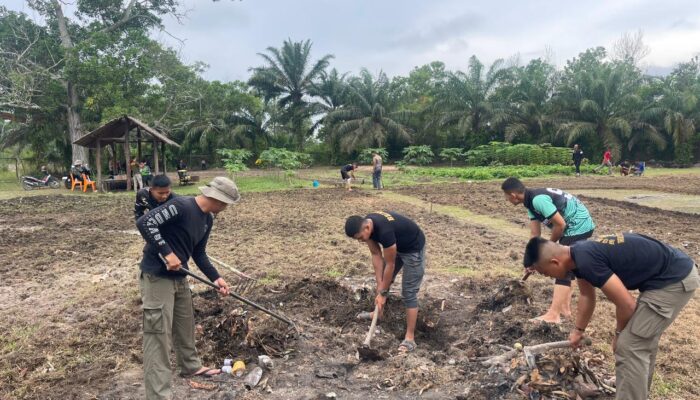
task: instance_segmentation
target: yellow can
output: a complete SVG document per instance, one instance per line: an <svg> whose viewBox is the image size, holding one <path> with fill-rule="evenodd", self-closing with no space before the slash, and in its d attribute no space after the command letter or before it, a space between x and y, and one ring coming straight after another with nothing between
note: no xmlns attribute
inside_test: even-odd
<svg viewBox="0 0 700 400"><path fill-rule="evenodd" d="M240 360L239 360L234 363L232 370L232 373L238 377L242 376L245 372L246 367L244 362Z"/></svg>

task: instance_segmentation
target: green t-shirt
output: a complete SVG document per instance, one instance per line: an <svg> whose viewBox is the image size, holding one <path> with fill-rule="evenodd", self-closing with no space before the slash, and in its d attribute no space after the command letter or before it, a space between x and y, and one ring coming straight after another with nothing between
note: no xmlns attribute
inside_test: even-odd
<svg viewBox="0 0 700 400"><path fill-rule="evenodd" d="M592 218L586 207L576 197L572 196L567 199L566 207L562 216L566 223L566 227L563 236L574 236L586 233L596 228ZM532 203L535 210L548 218L552 216L558 211L550 196L541 194L534 197ZM537 219L532 212L528 209L528 215L531 220ZM544 223L551 228L551 223L547 221Z"/></svg>

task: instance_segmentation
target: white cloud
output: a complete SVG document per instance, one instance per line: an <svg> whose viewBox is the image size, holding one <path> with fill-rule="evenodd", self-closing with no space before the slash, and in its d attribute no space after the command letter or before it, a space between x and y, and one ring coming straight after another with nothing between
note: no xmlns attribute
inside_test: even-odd
<svg viewBox="0 0 700 400"><path fill-rule="evenodd" d="M279 47L285 39L299 40L312 39L315 58L331 53L336 57L331 64L341 71L357 73L362 66L374 72L382 70L391 75L408 73L412 68L436 60L444 61L450 68L465 68L469 57L474 53L487 66L496 59L519 54L523 62L545 55L545 49L551 49L559 66L586 49L597 46L609 47L625 32L643 30L645 42L651 47L651 53L644 61L653 66L666 68L688 60L700 51L700 8L692 0L674 0L662 2L655 0L591 0L586 2L567 0L499 0L466 2L462 0L360 0L346 1L324 0L246 0L240 1L182 0L190 11L183 26L168 18L165 25L168 32L186 40L180 51L186 62L202 61L212 66L205 76L211 79L229 80L249 78L248 68L262 64L258 54L270 46ZM7 7L36 15L21 0L5 0ZM176 48L180 45L166 35L155 33L155 37Z"/></svg>

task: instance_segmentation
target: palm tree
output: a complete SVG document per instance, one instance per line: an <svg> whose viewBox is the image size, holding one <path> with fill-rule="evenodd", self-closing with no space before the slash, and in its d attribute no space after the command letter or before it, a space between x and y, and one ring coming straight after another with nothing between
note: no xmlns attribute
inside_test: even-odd
<svg viewBox="0 0 700 400"><path fill-rule="evenodd" d="M348 88L350 99L350 105L341 108L329 114L329 121L339 123L336 131L341 140L342 149L349 152L358 149L362 146L371 147L384 147L390 134L399 139L409 142L411 138L411 131L401 123L408 115L408 111L394 111L394 105L389 96L389 81L386 75L381 71L375 79L366 69L362 69L359 76L351 78Z"/></svg>
<svg viewBox="0 0 700 400"><path fill-rule="evenodd" d="M643 140L647 140L661 150L666 146L666 140L646 116L652 114L651 110L645 109L642 99L636 94L639 83L639 77L635 68L627 64L602 64L578 73L562 86L556 98L563 106L559 116L562 122L559 126L557 134L567 140L567 144L571 145L583 137L597 138L605 147L610 148L614 159L620 159L624 148L630 149Z"/></svg>
<svg viewBox="0 0 700 400"><path fill-rule="evenodd" d="M324 115L315 124L312 129L318 132L318 138L324 141L328 144L330 152L330 162L334 164L341 149L339 137L337 133L337 124L328 116L348 102L348 94L347 73L341 74L334 68L328 73L322 73L317 83L313 85L309 93L319 100L313 104L316 115Z"/></svg>
<svg viewBox="0 0 700 400"><path fill-rule="evenodd" d="M494 112L494 121L496 125L504 127L506 141L511 142L519 140L526 143L539 141L552 142L548 136L552 127L551 111L549 105L555 81L555 67L539 59L531 61L526 67L516 67L512 68L514 83L511 87L503 88L508 92L504 97L505 107L499 108Z"/></svg>
<svg viewBox="0 0 700 400"><path fill-rule="evenodd" d="M696 58L690 62L681 64L677 69L664 80L662 94L657 97L659 107L663 112L663 126L674 147L674 154L676 161L686 164L692 162L692 147L690 143L693 136L696 132L695 120L700 118L698 107L700 103L700 66Z"/></svg>
<svg viewBox="0 0 700 400"><path fill-rule="evenodd" d="M484 65L473 55L469 61L468 73L460 72L450 73L442 91L433 105L433 109L439 117L436 121L441 127L455 126L465 135L483 132L490 124L489 118L493 115L495 107L490 98L503 74L502 66L503 60L496 60L486 72L484 72Z"/></svg>
<svg viewBox="0 0 700 400"><path fill-rule="evenodd" d="M312 63L310 59L311 41L293 42L289 39L283 43L282 49L267 47L268 54L259 53L267 65L259 67L252 68L253 74L248 83L257 89L264 95L266 100L276 99L277 104L284 112L283 118L291 124L299 149L303 149L304 142L311 133L304 126L304 122L313 115L313 108L309 106L308 97L315 80L324 72L333 56L327 55Z"/></svg>
<svg viewBox="0 0 700 400"><path fill-rule="evenodd" d="M231 134L234 138L238 138L242 139L249 144L252 151L258 154L261 149L258 147L260 139L262 139L266 148L270 146L271 129L273 122L267 108L262 105L256 105L249 107L244 107L231 115L228 119L228 124L232 126Z"/></svg>

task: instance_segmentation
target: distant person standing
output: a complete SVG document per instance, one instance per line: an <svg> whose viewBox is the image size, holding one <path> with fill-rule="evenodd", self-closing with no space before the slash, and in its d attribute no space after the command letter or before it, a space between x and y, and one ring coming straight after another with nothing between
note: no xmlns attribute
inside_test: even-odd
<svg viewBox="0 0 700 400"><path fill-rule="evenodd" d="M144 187L145 186L149 186L150 181L152 174L151 176L151 171L150 167L146 162L142 161L139 165L140 172Z"/></svg>
<svg viewBox="0 0 700 400"><path fill-rule="evenodd" d="M201 162L201 170L206 170L207 168L207 163L205 159L202 159Z"/></svg>
<svg viewBox="0 0 700 400"><path fill-rule="evenodd" d="M606 166L608 167L608 175L612 175L612 168L611 155L610 148L607 148L603 156L603 160L599 166L595 168L595 172L599 171L600 169Z"/></svg>
<svg viewBox="0 0 700 400"><path fill-rule="evenodd" d="M177 169L180 170L186 170L187 168L187 166L184 160L182 159L181 158L177 164Z"/></svg>
<svg viewBox="0 0 700 400"><path fill-rule="evenodd" d="M372 161L373 165L373 187L377 190L382 189L383 185L381 180L382 170L382 162L383 160L381 156L378 152L373 152L373 157Z"/></svg>
<svg viewBox="0 0 700 400"><path fill-rule="evenodd" d="M345 183L345 187L346 187L348 191L352 191L351 184L351 180L355 178L354 172L357 168L357 163L351 163L353 164L348 164L342 167L340 171L341 177Z"/></svg>
<svg viewBox="0 0 700 400"><path fill-rule="evenodd" d="M580 176L580 166L582 162L584 156L584 152L583 152L578 144L575 144L573 150L572 158L575 166L576 177Z"/></svg>
<svg viewBox="0 0 700 400"><path fill-rule="evenodd" d="M140 164L134 157L130 162L131 176L133 183L133 188L135 192L143 188L143 181L142 176L140 172Z"/></svg>

